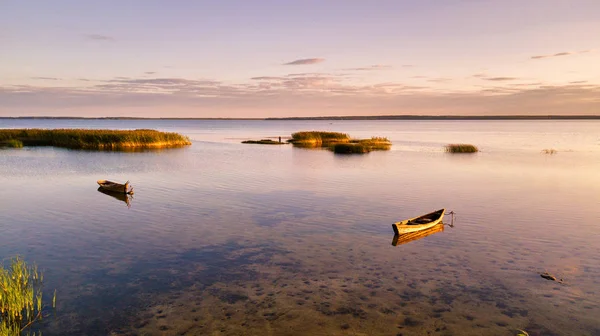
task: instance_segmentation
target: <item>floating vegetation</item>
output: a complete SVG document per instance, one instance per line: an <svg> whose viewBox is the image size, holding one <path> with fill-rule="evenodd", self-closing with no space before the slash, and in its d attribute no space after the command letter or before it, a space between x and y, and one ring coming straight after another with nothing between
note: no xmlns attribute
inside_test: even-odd
<svg viewBox="0 0 600 336"><path fill-rule="evenodd" d="M544 149L543 148L542 153L545 154L553 155L557 153L557 150L553 149Z"/></svg>
<svg viewBox="0 0 600 336"><path fill-rule="evenodd" d="M314 131L303 131L301 132L297 132L292 134L292 138L288 141L294 144L300 144L304 143L315 144L324 147L334 143L338 143L349 142L350 138L348 134L336 132Z"/></svg>
<svg viewBox="0 0 600 336"><path fill-rule="evenodd" d="M42 287L43 277L41 273L38 273L37 267L28 265L21 258L18 257L11 259L9 268L0 267L0 336L17 336L32 326L34 322L42 319ZM55 307L56 291L53 298L53 307Z"/></svg>
<svg viewBox="0 0 600 336"><path fill-rule="evenodd" d="M286 142L275 141L271 139L263 139L259 140L250 140L242 141L242 143L247 144L260 144L275 145L279 145L286 144Z"/></svg>
<svg viewBox="0 0 600 336"><path fill-rule="evenodd" d="M19 140L15 139L8 139L10 140L0 141L0 148L4 147L11 148L22 148L23 146L23 142Z"/></svg>
<svg viewBox="0 0 600 336"><path fill-rule="evenodd" d="M381 137L373 137L370 139L351 139L348 134L335 132L311 131L305 131L292 134L292 139L288 140L297 147L308 148L326 148L338 154L364 154L374 150L389 150L391 147L391 143L387 138Z"/></svg>
<svg viewBox="0 0 600 336"><path fill-rule="evenodd" d="M479 151L479 150L476 146L469 144L450 144L445 147L446 152L451 153L475 153Z"/></svg>
<svg viewBox="0 0 600 336"><path fill-rule="evenodd" d="M0 131L0 142L15 141L19 141L25 146L53 146L74 149L117 150L163 148L179 147L191 145L189 138L176 133L164 132L153 130L144 129L132 130L102 130L80 129L4 129Z"/></svg>

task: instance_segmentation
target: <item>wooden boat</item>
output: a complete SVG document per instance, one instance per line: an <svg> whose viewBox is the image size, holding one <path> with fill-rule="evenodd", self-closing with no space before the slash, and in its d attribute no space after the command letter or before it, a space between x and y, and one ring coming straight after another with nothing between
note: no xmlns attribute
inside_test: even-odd
<svg viewBox="0 0 600 336"><path fill-rule="evenodd" d="M128 180L125 184L122 184L110 181L104 180L98 180L97 182L100 187L101 188L108 191L117 192L127 194L133 194L133 188L129 188L130 184Z"/></svg>
<svg viewBox="0 0 600 336"><path fill-rule="evenodd" d="M395 234L391 244L394 246L401 245L410 242L421 239L433 234L444 231L444 223L438 223L438 224L428 229L402 234Z"/></svg>
<svg viewBox="0 0 600 336"><path fill-rule="evenodd" d="M413 232L422 230L430 228L441 222L445 213L445 209L441 209L434 212L417 217L394 223L392 226L395 234L401 234Z"/></svg>

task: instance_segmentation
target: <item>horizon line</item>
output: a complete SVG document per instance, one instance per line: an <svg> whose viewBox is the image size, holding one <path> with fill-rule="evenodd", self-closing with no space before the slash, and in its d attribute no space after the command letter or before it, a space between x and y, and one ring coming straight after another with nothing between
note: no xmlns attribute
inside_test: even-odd
<svg viewBox="0 0 600 336"><path fill-rule="evenodd" d="M223 117L129 117L123 116L107 117L85 117L63 116L0 116L0 120L3 119L57 119L68 120L66 119L83 120L544 120L548 119L571 120L593 120L600 119L600 115L370 115L366 116L323 116L301 117L279 117L247 118Z"/></svg>

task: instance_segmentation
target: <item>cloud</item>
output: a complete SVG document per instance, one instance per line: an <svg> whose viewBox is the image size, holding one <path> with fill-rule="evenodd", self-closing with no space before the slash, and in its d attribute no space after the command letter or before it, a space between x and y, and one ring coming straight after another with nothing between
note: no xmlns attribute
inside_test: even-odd
<svg viewBox="0 0 600 336"><path fill-rule="evenodd" d="M302 75L273 77L265 76L246 82L233 84L211 79L165 78L115 78L108 80L94 80L81 86L49 87L42 82L38 85L0 85L0 116L37 115L60 115L83 116L80 111L86 111L84 116L165 116L164 111L176 111L172 117L250 117L324 115L415 114L429 115L516 114L597 114L600 109L600 86L583 84L551 85L535 85L539 83L518 86L512 83L489 83L468 92L463 91L441 90L427 85L421 86L406 85L400 82L386 82L370 84L357 83L335 75L306 73Z"/></svg>
<svg viewBox="0 0 600 336"><path fill-rule="evenodd" d="M513 77L479 77L481 78L488 81L508 81L519 80L519 78Z"/></svg>
<svg viewBox="0 0 600 336"><path fill-rule="evenodd" d="M427 80L428 82L443 83L448 82L452 80L451 78L435 78Z"/></svg>
<svg viewBox="0 0 600 336"><path fill-rule="evenodd" d="M114 41L114 38L109 36L97 34L86 34L85 36L87 39L101 41Z"/></svg>
<svg viewBox="0 0 600 336"><path fill-rule="evenodd" d="M61 80L60 78L52 77L30 77L31 79L38 80L49 80L56 81Z"/></svg>
<svg viewBox="0 0 600 336"><path fill-rule="evenodd" d="M146 71L148 72L144 72L144 74L150 75L155 74L157 73L154 71Z"/></svg>
<svg viewBox="0 0 600 336"><path fill-rule="evenodd" d="M390 65L384 65L376 64L378 65L373 65L366 67L346 68L341 70L348 71L370 71L379 70L390 69L393 67Z"/></svg>
<svg viewBox="0 0 600 336"><path fill-rule="evenodd" d="M323 58L310 58L306 59L300 59L285 63L282 65L304 65L315 64L320 63L325 61L325 59Z"/></svg>
<svg viewBox="0 0 600 336"><path fill-rule="evenodd" d="M581 80L579 81L574 81L568 82L571 84L583 84L588 82L589 81Z"/></svg>
<svg viewBox="0 0 600 336"><path fill-rule="evenodd" d="M585 50L573 52L561 52L553 54L531 56L531 59L541 59L555 57L565 56L581 54L588 53L594 51L593 49L587 49L589 50Z"/></svg>

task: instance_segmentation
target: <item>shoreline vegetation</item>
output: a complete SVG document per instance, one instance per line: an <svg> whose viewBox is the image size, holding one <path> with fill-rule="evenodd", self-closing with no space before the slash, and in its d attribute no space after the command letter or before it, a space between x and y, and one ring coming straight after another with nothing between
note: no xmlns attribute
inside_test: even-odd
<svg viewBox="0 0 600 336"><path fill-rule="evenodd" d="M6 146L16 148L27 146L52 146L73 149L100 150L109 150L122 151L142 149L156 149L181 147L191 145L191 142L189 138L176 133L164 132L148 129L126 130L103 130L81 129L0 129L0 143L7 144Z"/></svg>
<svg viewBox="0 0 600 336"><path fill-rule="evenodd" d="M291 134L293 138L286 140L297 147L306 148L325 148L330 150L337 154L363 154L378 150L389 150L392 144L387 138L381 137L373 137L369 139L353 139L346 133L315 131L304 131Z"/></svg>

